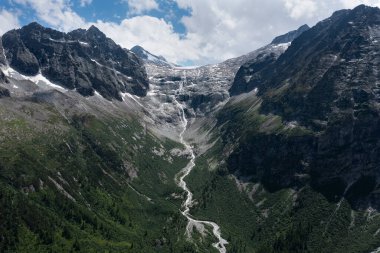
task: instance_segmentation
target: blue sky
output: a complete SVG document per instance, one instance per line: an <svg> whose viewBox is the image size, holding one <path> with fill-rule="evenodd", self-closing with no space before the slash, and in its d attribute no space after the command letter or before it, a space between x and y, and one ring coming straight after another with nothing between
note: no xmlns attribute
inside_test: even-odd
<svg viewBox="0 0 380 253"><path fill-rule="evenodd" d="M172 24L174 28L174 31L180 34L185 34L186 30L184 26L181 22L182 17L190 15L189 9L183 9L179 8L176 2L172 1L167 1L163 0L157 1L159 9L154 9L145 11L142 13L136 14L132 13L127 2L119 1L92 0L92 3L85 6L81 6L79 0L75 0L73 6L73 10L83 17L88 21L96 22L96 20L100 20L118 23L124 19L134 17L142 14L164 19Z"/></svg>
<svg viewBox="0 0 380 253"><path fill-rule="evenodd" d="M380 0L232 0L83 0L0 0L0 34L31 22L36 21L48 27L67 32L79 28L88 28L91 24L96 26L116 42L126 48L130 48L136 45L140 45L155 54L163 56L172 62L184 65L200 65L218 62L247 53L267 44L276 36L295 29L304 24L313 25L317 22L328 17L336 10L347 8L353 8L362 3L373 6L380 6Z"/></svg>
<svg viewBox="0 0 380 253"><path fill-rule="evenodd" d="M93 0L86 3L85 5L81 4L82 0L74 0L70 2L71 9L77 13L87 21L90 22L95 22L99 20L118 23L122 21L123 19L141 15L142 14L164 19L172 24L175 32L182 34L186 34L186 29L181 21L182 17L190 15L190 8L179 8L177 3L174 1L161 0L157 2L160 9L155 9L143 11L143 13L132 13L127 1L118 0L114 1L110 0ZM39 20L32 8L27 8L22 2L9 0L0 0L1 7L8 10L21 11L19 17L20 25L25 25L36 20L44 25L49 26L49 23L44 22L43 20Z"/></svg>

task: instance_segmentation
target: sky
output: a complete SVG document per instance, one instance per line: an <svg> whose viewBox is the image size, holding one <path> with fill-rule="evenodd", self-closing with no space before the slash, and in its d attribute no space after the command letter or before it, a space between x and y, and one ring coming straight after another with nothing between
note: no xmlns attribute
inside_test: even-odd
<svg viewBox="0 0 380 253"><path fill-rule="evenodd" d="M360 4L380 7L380 0L211 0L0 0L0 35L12 29L18 28L31 22L36 21L45 26L66 32L79 28L87 28L92 25L96 26L108 36L123 47L129 49L136 45L140 45L155 55L161 55L171 62L183 65L201 65L218 62L245 54L269 43L274 37L296 29L303 24L314 25L319 21L329 17L334 11L342 9L350 9Z"/></svg>

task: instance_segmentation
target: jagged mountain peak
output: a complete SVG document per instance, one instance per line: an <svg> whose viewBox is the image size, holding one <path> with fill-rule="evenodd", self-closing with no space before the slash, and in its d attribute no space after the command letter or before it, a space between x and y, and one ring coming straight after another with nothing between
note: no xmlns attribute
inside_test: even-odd
<svg viewBox="0 0 380 253"><path fill-rule="evenodd" d="M92 32L99 33L103 34L104 33L100 31L99 28L98 29L95 25L91 25L87 31Z"/></svg>
<svg viewBox="0 0 380 253"><path fill-rule="evenodd" d="M106 38L106 35L100 30L95 26L93 25L91 25L89 29L86 32L87 35L98 36L100 38Z"/></svg>
<svg viewBox="0 0 380 253"><path fill-rule="evenodd" d="M257 88L263 93L271 88L280 86L286 83L288 84L299 77L306 79L301 82L305 85L312 86L319 80L321 76L316 79L305 81L311 76L301 74L306 71L305 64L313 68L312 64L321 64L322 58L326 58L325 63L325 67L331 66L332 61L328 62L328 58L338 59L342 58L346 61L357 59L359 55L364 53L364 51L368 51L369 47L378 47L377 40L380 22L380 9L375 7L370 7L361 5L351 10L343 10L335 13L330 17L318 23L313 27L301 33L291 44L284 54L272 65L250 74L252 77L248 83L242 82L243 86L238 87L238 81L233 85L232 90L234 95ZM266 76L263 80L262 75ZM335 60L336 64L340 63ZM276 75L272 75L275 71ZM265 84L261 81L265 80Z"/></svg>
<svg viewBox="0 0 380 253"><path fill-rule="evenodd" d="M273 44L278 44L287 43L291 42L299 36L304 32L310 29L310 27L306 24L304 24L296 30L288 32L288 33L278 36L270 43Z"/></svg>
<svg viewBox="0 0 380 253"><path fill-rule="evenodd" d="M145 62L147 62L155 64L161 66L165 66L169 67L178 66L178 65L168 62L163 56L158 56L154 54L151 53L142 47L138 45L137 45L132 48L131 47L131 52L132 52L141 59Z"/></svg>
<svg viewBox="0 0 380 253"><path fill-rule="evenodd" d="M365 5L360 5L352 9L346 9L335 11L330 18L328 18L318 23L317 25L321 23L331 22L335 22L340 20L343 21L352 22L356 20L362 25L366 24L364 23L370 24L374 22L378 19L374 17L380 13L380 9L377 7L373 7ZM346 19L352 19L350 20L344 20Z"/></svg>
<svg viewBox="0 0 380 253"><path fill-rule="evenodd" d="M35 76L40 73L50 81L58 85L68 89L75 89L81 94L85 96L92 96L96 91L106 98L110 99L114 98L122 100L120 93L128 92L140 96L145 96L149 85L147 78L146 72L138 58L127 50L118 45L97 28L92 25L88 30L82 29L78 29L69 33L65 33L41 26L40 24L34 22L19 29L13 30L4 34L1 39L0 48L4 53L10 66L18 72L24 75L31 76ZM5 61L0 59L0 62Z"/></svg>
<svg viewBox="0 0 380 253"><path fill-rule="evenodd" d="M377 7L373 7L364 5L360 5L348 12L349 16L358 19L360 19L360 21L374 22L378 22L379 20L378 14L379 16L380 14L380 9Z"/></svg>
<svg viewBox="0 0 380 253"><path fill-rule="evenodd" d="M59 249L63 252L115 251L120 252L183 252L187 251L210 252L218 245L218 252L371 252L380 244L380 154L380 25L376 9L360 6L352 10L340 11L311 29L306 25L275 39L273 43L242 56L221 63L192 68L175 68L163 57L152 54L139 45L129 50L120 47L94 26L65 33L46 28L36 23L8 33L0 42L0 185L0 208L4 217L0 223L4 240L0 240L0 252L16 252L24 250L39 252ZM127 91L135 95L146 91L143 68L148 72L150 87L146 97L139 97L121 93ZM239 68L235 84L237 95L228 92ZM105 100L99 94L107 98L123 97L123 102ZM97 94L91 98L80 97L76 91L86 96Z"/></svg>
<svg viewBox="0 0 380 253"><path fill-rule="evenodd" d="M68 37L69 36L73 39L77 39L86 40L89 42L99 43L100 42L108 41L112 44L116 44L112 39L108 38L102 31L95 26L93 25L92 25L87 29L82 29L82 28L74 30L68 33Z"/></svg>
<svg viewBox="0 0 380 253"><path fill-rule="evenodd" d="M264 115L279 115L284 122L293 122L287 127L294 128L301 126L311 132L303 136L312 136L312 141L306 145L298 140L291 144L293 149L298 145L301 150L308 150L303 157L311 158L303 172L310 173L313 187L324 194L330 199L346 197L352 206L365 209L370 206L380 208L380 201L376 197L379 179L378 169L380 163L378 158L379 150L378 142L380 130L379 109L380 94L378 85L380 61L380 9L362 5L350 10L340 11L301 34L277 60L262 67L252 64L246 67L249 71L235 80L230 94L235 95L258 89L257 95L261 98L260 113ZM288 172L288 168L284 165L280 174ZM279 183L290 182L288 176ZM290 157L289 153L278 156ZM287 144L282 143L284 151ZM366 183L369 187L361 187ZM334 190L328 187L334 185ZM256 164L253 168L261 167ZM272 175L271 180L276 177Z"/></svg>
<svg viewBox="0 0 380 253"><path fill-rule="evenodd" d="M22 29L45 29L45 27L44 27L40 24L38 22L34 21L35 22L32 22L22 27Z"/></svg>

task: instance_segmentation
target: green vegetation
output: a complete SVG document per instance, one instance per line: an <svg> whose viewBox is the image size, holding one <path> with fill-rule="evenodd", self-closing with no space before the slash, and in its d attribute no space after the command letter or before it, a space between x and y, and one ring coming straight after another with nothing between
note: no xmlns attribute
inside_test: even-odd
<svg viewBox="0 0 380 253"><path fill-rule="evenodd" d="M183 157L172 155L170 151L182 146L167 139L159 139L147 131L133 118L110 115L106 117L76 113L64 117L52 106L32 103L24 106L16 113L0 107L0 116L4 116L0 123L0 252L182 252L218 252L210 245L216 240L212 235L204 237L195 232L190 243L184 233L187 222L179 211L183 198L183 192L175 185L174 176L189 161ZM262 174L257 173L248 178L238 179L232 175L227 158L240 147L257 149L269 140L275 143L292 145L291 139L303 140L313 136L313 132L303 127L284 124L281 118L273 115L261 115L258 111L261 101L254 97L235 103L231 103L218 115L219 127L211 141L217 143L204 154L197 158L195 169L186 180L194 196L196 203L191 212L196 218L214 221L221 226L222 236L229 241L228 253L254 252L259 253L338 252L367 253L380 245L380 216L368 210L354 212L347 201L330 202L308 184L297 187L276 187L268 189L271 182L262 182ZM295 148L295 154L301 152ZM259 154L264 159L266 154Z"/></svg>
<svg viewBox="0 0 380 253"><path fill-rule="evenodd" d="M195 168L187 180L198 204L192 209L192 213L195 217L215 221L221 226L222 236L229 241L228 252L285 253L310 252L360 252L367 253L380 245L380 234L378 229L380 225L380 216L367 210L354 211L345 199L338 202L330 202L322 194L317 192L307 184L299 188L282 187L269 190L262 185L260 174L238 180L235 176L229 175L229 171L226 154L240 146L246 149L252 141L269 140L278 140L281 145L292 139L302 140L313 135L312 131L302 127L289 127L283 124L281 118L271 115L260 115L258 111L260 102L254 97L235 103L229 103L218 116L220 133L222 137L209 151L197 159ZM258 142L258 146L266 144ZM214 169L216 161L219 165ZM239 143L233 142L239 138ZM259 154L263 157L267 154Z"/></svg>
<svg viewBox="0 0 380 253"><path fill-rule="evenodd" d="M194 245L186 240L184 233L186 222L179 211L182 200L172 196L182 194L174 181L174 175L188 162L185 158L170 155L170 150L183 147L167 139L159 139L147 132L132 118L110 117L104 118L88 114L73 114L68 120L64 118L51 106L31 103L29 108L37 108L44 113L43 120L37 120L32 115L32 109L13 114L2 107L1 115L14 115L9 118L3 117L0 126L0 252L195 252ZM199 252L210 252L210 247L200 245Z"/></svg>
<svg viewBox="0 0 380 253"><path fill-rule="evenodd" d="M198 218L212 220L221 225L223 236L229 241L228 252L327 252L368 252L378 246L380 239L378 232L380 224L380 216L373 216L367 211L353 211L345 200L338 208L338 203L329 203L325 197L308 187L297 191L286 189L271 193L267 192L261 185L250 182L238 185L234 178L225 176L223 170L209 171L206 156L197 160L197 167L188 179L189 184L194 192L198 204L191 212Z"/></svg>

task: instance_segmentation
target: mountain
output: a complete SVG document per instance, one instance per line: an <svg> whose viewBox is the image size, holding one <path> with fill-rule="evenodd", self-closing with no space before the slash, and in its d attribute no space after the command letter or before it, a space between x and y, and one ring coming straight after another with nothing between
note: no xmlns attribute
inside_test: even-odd
<svg viewBox="0 0 380 253"><path fill-rule="evenodd" d="M275 62L280 55L277 50L277 53L275 52L260 54L259 57L255 58L253 62L247 61L242 62L241 66L235 77L234 83L229 90L230 95L237 95L243 93L248 92L254 89L254 87L251 87L251 84L255 78L260 78L261 69ZM275 48L283 48L287 49L291 42L300 36L301 34L310 29L308 25L304 25L298 28L298 29L277 37L266 47Z"/></svg>
<svg viewBox="0 0 380 253"><path fill-rule="evenodd" d="M195 67L181 67L164 64L158 64L154 61L145 61L145 65L150 81L150 90L146 98L147 102L146 106L154 119L155 123L151 123L157 126L159 132L163 132L159 129L165 129L166 124L171 124L179 118L172 113L167 113L166 107L168 103L170 104L174 102L171 96L175 94L175 90L182 85L183 90L179 96L179 100L186 104L186 112L188 117L194 119L201 118L212 115L222 106L227 102L230 96L229 91L237 72L242 65L248 62L261 62L261 59L269 56L275 59L285 52L290 43L283 44L270 44L241 56L227 60L217 64Z"/></svg>
<svg viewBox="0 0 380 253"><path fill-rule="evenodd" d="M93 26L86 30L80 29L67 34L43 27L37 23L32 23L20 29L9 31L2 36L2 44L9 66L24 75L31 76L35 76L40 73L50 81L69 89L75 89L81 94L85 96L93 96L95 91L109 99L115 98L121 100L120 92L127 92L140 96L144 96L149 88L146 73L139 60L136 56L129 51L120 47Z"/></svg>
<svg viewBox="0 0 380 253"><path fill-rule="evenodd" d="M271 44L279 44L291 42L298 37L304 32L310 29L310 27L309 26L305 24L297 29L298 30L291 31L283 35L281 35L277 37L274 39L273 40Z"/></svg>
<svg viewBox="0 0 380 253"><path fill-rule="evenodd" d="M305 26L274 39L272 43L249 53L217 64L195 67L177 67L137 46L130 51L118 46L95 27L63 33L34 24L6 33L0 41L0 97L0 252L230 252L282 253L287 252L329 253L342 252L357 253L378 251L380 243L379 187L380 127L378 73L379 61L380 9L360 6L352 10L341 10L311 28Z"/></svg>
<svg viewBox="0 0 380 253"><path fill-rule="evenodd" d="M156 64L160 66L171 67L177 66L177 65L170 63L162 56L157 56L151 53L140 46L137 45L132 48L131 47L131 52L132 52L141 59L145 62L148 62Z"/></svg>
<svg viewBox="0 0 380 253"><path fill-rule="evenodd" d="M95 27L85 30L78 30L65 34L33 24L7 33L2 37L2 55L0 67L0 252L155 252L159 251L168 252L172 249L184 252L193 245L187 241L182 229L186 221L179 211L183 200L182 192L175 183L174 177L188 162L187 153L183 151L183 145L170 139L155 135L141 120L143 109L138 102L147 91L148 85L145 68L134 54L118 46ZM212 245L203 245L202 249L206 252Z"/></svg>
<svg viewBox="0 0 380 253"><path fill-rule="evenodd" d="M201 201L196 212L196 216L213 217L212 210L225 210L215 220L232 234L244 229L239 238L247 248L261 252L370 252L378 247L380 240L378 233L379 221L376 217L379 209L380 128L379 93L378 81L380 9L361 5L354 9L339 11L303 33L293 41L286 51L276 59L265 58L260 62L246 63L239 71L230 90L231 99L218 111L213 140L220 140L208 152L198 158L203 169L198 169L197 178L205 178L203 185L211 184L215 185L195 194ZM206 167L218 168L218 173L214 174L205 172ZM233 178L228 181L224 177ZM196 180L194 175L190 180Z"/></svg>
<svg viewBox="0 0 380 253"><path fill-rule="evenodd" d="M215 112L229 99L228 90L240 65L247 60L267 51L284 52L286 47L270 46L222 63L191 69L182 68L146 61L143 66L134 54L121 48L108 39L95 27L85 30L81 29L65 34L32 23L26 27L6 33L1 40L5 57L1 57L0 94L0 115L3 120L0 124L0 185L1 235L0 252L45 252L57 247L63 252L76 251L81 252L111 250L115 252L141 252L172 251L185 252L195 247L184 234L185 217L178 211L185 199L183 192L176 184L174 179L189 160L189 152L179 141L179 136L183 130L183 118L177 113L182 110L194 124L207 115L213 120ZM126 83L125 90L119 87L110 92L113 76L122 82L127 70L134 71L130 76L144 76L146 67L150 80L150 89L146 96L139 97L140 93L124 93L132 83ZM69 82L67 73L71 73L74 81L77 76L107 74L110 80L103 79L75 84ZM199 252L209 252L215 250L210 243L200 241L196 246ZM60 51L70 53L70 57L57 58ZM94 90L88 93L83 92L82 86ZM116 57L124 57L122 62Z"/></svg>
<svg viewBox="0 0 380 253"><path fill-rule="evenodd" d="M376 197L378 172L380 164L376 154L380 151L377 142L380 127L378 117L380 112L378 108L379 95L376 82L378 77L377 70L380 60L378 52L380 45L377 41L378 37L378 26L380 22L380 9L367 7L363 5L358 7L351 11L341 11L336 13L328 20L321 22L298 38L270 69L263 70L263 83L258 83L259 94L263 99L262 112L267 113L271 112L279 115L289 122L293 121L313 131L315 143L311 144L310 148L317 148L305 154L310 165L307 169L312 176L313 184L323 192L330 185L335 184L334 191L329 190L327 195L338 196L346 195L352 205L363 207L379 207L379 203ZM365 182L367 188L358 187ZM278 74L270 76L270 71Z"/></svg>

